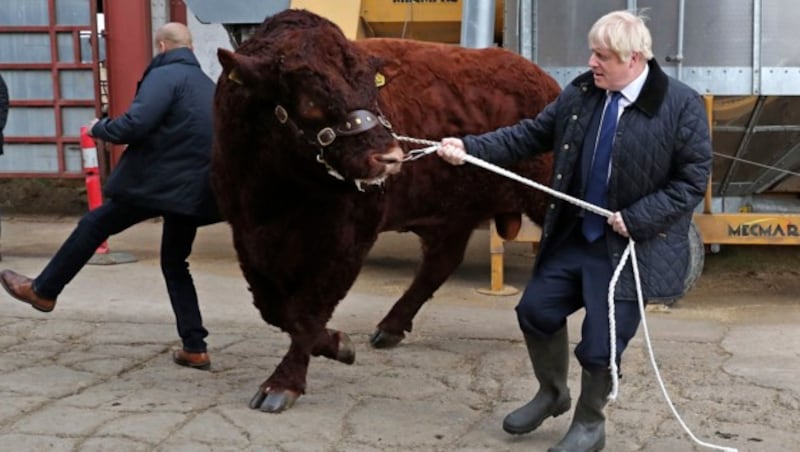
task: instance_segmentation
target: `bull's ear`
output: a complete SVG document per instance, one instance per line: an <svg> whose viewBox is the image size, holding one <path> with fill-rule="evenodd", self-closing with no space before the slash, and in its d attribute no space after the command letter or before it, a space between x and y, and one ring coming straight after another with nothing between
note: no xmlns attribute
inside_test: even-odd
<svg viewBox="0 0 800 452"><path fill-rule="evenodd" d="M222 48L218 48L217 54L220 63L223 69L223 73L227 78L236 83L243 85L252 85L259 79L263 79L265 75L260 73L266 65L264 61L258 60L253 57L237 54L227 49Z"/></svg>
<svg viewBox="0 0 800 452"><path fill-rule="evenodd" d="M370 60L371 64L375 67L377 71L381 73L388 78L394 78L401 70L401 63L395 60L391 59L380 58L372 56L371 55Z"/></svg>
<svg viewBox="0 0 800 452"><path fill-rule="evenodd" d="M371 54L368 58L369 63L372 68L377 71L380 70L384 63L383 59L379 57L372 55Z"/></svg>

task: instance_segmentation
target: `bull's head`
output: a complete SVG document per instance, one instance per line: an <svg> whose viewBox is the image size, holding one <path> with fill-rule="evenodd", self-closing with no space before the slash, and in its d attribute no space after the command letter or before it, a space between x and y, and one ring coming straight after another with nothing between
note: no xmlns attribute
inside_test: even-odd
<svg viewBox="0 0 800 452"><path fill-rule="evenodd" d="M389 123L380 113L375 79L378 62L355 47L333 23L305 11L288 10L266 20L253 36L234 53L222 48L217 53L223 68L220 84L235 84L234 89L249 90L253 98L270 111L270 123L264 125L274 132L291 138L295 144L293 152L300 152L325 166L329 174L343 180L353 181L359 189L365 184L380 184L390 175L399 171L403 160L403 152L393 137Z"/></svg>

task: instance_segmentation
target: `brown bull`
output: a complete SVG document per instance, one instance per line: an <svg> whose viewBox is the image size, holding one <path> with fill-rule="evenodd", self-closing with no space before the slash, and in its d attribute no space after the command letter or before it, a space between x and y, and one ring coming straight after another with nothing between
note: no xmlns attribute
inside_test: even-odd
<svg viewBox="0 0 800 452"><path fill-rule="evenodd" d="M515 235L522 211L538 222L543 218L546 197L525 186L475 167L452 167L434 156L404 162L410 147L395 138L394 134L435 140L490 130L534 115L558 94L559 86L533 63L502 49L470 50L448 45L384 39L350 42L332 22L305 11L289 10L268 18L236 52L218 50L223 69L215 96L216 143L213 164L213 180L222 212L230 223L241 267L263 320L290 334L290 349L272 375L261 386L249 406L274 413L287 408L304 392L310 356L322 356L352 364L356 353L346 333L325 328L338 302L347 295L380 231L411 231L421 238L423 259L410 286L377 327L369 342L377 348L397 345L411 329L415 314L459 265L473 229L492 218L499 218L502 232ZM551 156L512 167L515 172L543 183L549 183Z"/></svg>

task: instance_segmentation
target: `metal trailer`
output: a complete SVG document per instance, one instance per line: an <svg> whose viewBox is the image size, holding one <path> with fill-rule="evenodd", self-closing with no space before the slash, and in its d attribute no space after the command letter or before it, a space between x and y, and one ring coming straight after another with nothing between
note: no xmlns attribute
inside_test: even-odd
<svg viewBox="0 0 800 452"><path fill-rule="evenodd" d="M689 236L693 244L692 263L686 286L690 288L702 270L705 248L717 253L721 245L799 245L800 241L800 99L800 52L794 29L800 21L800 2L794 0L545 0L505 0L504 45L538 63L563 86L586 69L589 55L587 33L594 21L609 11L623 9L642 11L649 19L648 25L653 36L655 57L668 74L688 84L705 96L714 147L713 175L703 202L694 215L695 227ZM491 245L492 261L491 287L486 293L509 294L517 291L503 284L503 240L492 231ZM515 241L538 242L539 229L529 222Z"/></svg>

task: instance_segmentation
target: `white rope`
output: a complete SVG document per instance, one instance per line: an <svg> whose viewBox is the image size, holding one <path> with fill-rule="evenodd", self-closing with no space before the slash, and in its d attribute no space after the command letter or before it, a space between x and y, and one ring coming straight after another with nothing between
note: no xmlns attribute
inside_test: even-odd
<svg viewBox="0 0 800 452"><path fill-rule="evenodd" d="M651 364L663 395L674 416L685 431L694 442L701 446L726 452L737 452L736 448L716 445L699 440L692 432L679 414L669 396L654 357L654 352L650 338L645 315L644 301L635 249L635 243L634 239L629 239L628 245L624 251L619 263L614 271L609 285L608 304L608 311L610 343L610 371L612 379L612 387L608 396L608 400L616 400L618 393L618 368L616 362L616 328L614 295L616 286L622 271L630 256L631 259L640 315ZM467 154L464 161L537 189L588 211L607 218L611 216L613 212L555 190L495 165ZM441 143L433 141L394 135L397 140L428 146L412 156L411 160L435 152Z"/></svg>

